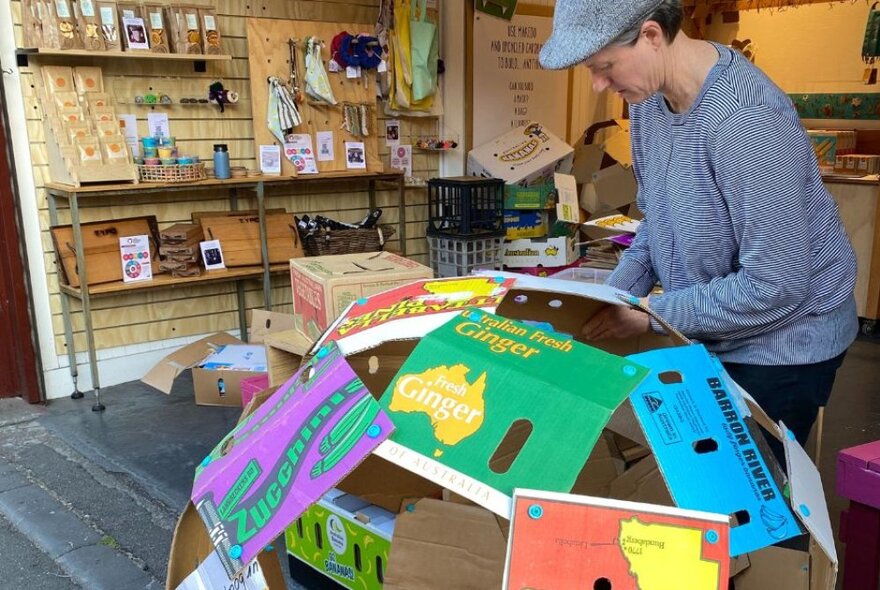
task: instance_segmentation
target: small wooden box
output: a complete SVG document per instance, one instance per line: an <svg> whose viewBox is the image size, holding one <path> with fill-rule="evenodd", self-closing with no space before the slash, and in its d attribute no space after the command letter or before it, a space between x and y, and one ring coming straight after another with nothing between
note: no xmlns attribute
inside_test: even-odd
<svg viewBox="0 0 880 590"><path fill-rule="evenodd" d="M81 224L82 238L87 270L87 281L89 285L123 280L119 238L130 236L149 235L151 259L155 262L157 253L158 225L155 216L140 217L87 223ZM57 261L64 283L74 287L81 286L81 279L78 272L72 226L67 225L50 228Z"/></svg>
<svg viewBox="0 0 880 590"><path fill-rule="evenodd" d="M200 219L206 239L220 241L225 263L228 267L260 265L262 261L260 242L260 228L258 215L246 215L206 217ZM266 232L269 262L273 264L286 263L292 258L298 258L304 255L296 227L293 213L266 213Z"/></svg>

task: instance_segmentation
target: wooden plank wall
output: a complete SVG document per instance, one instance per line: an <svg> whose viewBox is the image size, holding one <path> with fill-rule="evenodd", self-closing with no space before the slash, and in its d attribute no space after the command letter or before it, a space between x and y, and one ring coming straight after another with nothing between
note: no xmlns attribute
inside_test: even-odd
<svg viewBox="0 0 880 590"><path fill-rule="evenodd" d="M378 11L378 0L263 0L254 3L237 0L216 0L225 53L233 54L232 62L208 62L206 73L195 73L191 62L180 62L91 58L70 62L63 58L43 58L42 63L64 65L91 65L103 67L106 90L117 97L117 113L136 113L141 134L146 133L146 118L150 108L127 105L137 93L165 92L174 98L205 95L211 82L221 78L226 88L240 92L240 102L221 115L216 106L190 106L154 107L168 113L180 149L209 158L214 143L228 143L233 164L256 168L246 36L246 16L363 23L363 31L371 31ZM238 316L235 283L155 290L92 300L96 348L104 349L237 328ZM57 272L50 235L46 194L42 187L49 179L45 141L41 121L42 113L33 82L35 67L22 70L28 128L40 219L56 346L57 355L66 355ZM231 208L227 193L200 191L128 198L123 202L108 197L81 204L83 221L155 214L162 227L190 219L191 211L224 211ZM284 207L299 214L323 213L345 221L359 221L368 211L367 183L339 182L267 191L267 207ZM407 188L407 253L417 261L427 263L427 244L424 238L427 213L425 188ZM438 135L438 119L401 119L401 144L423 135ZM272 298L275 311L292 312L289 278L280 274L273 278ZM414 152L414 177L429 178L439 175L440 155ZM382 222L398 222L397 191L383 190L377 194L377 204L384 209ZM83 318L79 302L71 299L75 349L84 350ZM246 282L247 308L262 307L261 281ZM21 47L20 0L12 0L17 45ZM237 208L245 209L257 206L253 197L240 190ZM388 148L379 140L380 155L386 167L389 163ZM61 223L70 222L66 210L60 210ZM386 116L378 109L382 134ZM395 239L388 247L398 251L401 245Z"/></svg>

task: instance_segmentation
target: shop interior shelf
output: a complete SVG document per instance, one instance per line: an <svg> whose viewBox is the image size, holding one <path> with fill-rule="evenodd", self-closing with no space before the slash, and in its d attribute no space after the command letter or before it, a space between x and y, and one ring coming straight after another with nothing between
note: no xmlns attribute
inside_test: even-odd
<svg viewBox="0 0 880 590"><path fill-rule="evenodd" d="M244 267L228 268L224 270L207 271L200 276L188 277L174 277L170 274L160 274L154 275L152 280L126 283L121 281L91 285L89 287L89 296L93 298L149 289L172 288L212 282L218 282L252 278L257 279L263 277L263 266L248 266ZM60 289L65 294L78 299L82 297L82 292L80 288L61 284ZM275 264L270 266L270 273L285 273L290 269L287 264Z"/></svg>

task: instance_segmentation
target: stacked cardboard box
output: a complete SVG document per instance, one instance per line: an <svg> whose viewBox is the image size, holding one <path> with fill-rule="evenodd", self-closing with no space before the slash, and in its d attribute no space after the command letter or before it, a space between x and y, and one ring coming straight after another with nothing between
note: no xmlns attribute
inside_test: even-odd
<svg viewBox="0 0 880 590"><path fill-rule="evenodd" d="M535 273L540 269L563 267L577 260L577 239L566 229L553 225L553 210L555 203L554 174L572 170L573 149L538 123L532 122L522 128L513 130L471 151L468 156L468 174L502 179L506 182L504 204L504 224L506 235L503 256L503 267Z"/></svg>
<svg viewBox="0 0 880 590"><path fill-rule="evenodd" d="M201 261L200 244L204 239L201 226L197 224L186 224L180 223L172 226L160 232L160 245L159 249L160 259L160 270L164 272L171 272L172 276L179 277L199 276L201 272Z"/></svg>

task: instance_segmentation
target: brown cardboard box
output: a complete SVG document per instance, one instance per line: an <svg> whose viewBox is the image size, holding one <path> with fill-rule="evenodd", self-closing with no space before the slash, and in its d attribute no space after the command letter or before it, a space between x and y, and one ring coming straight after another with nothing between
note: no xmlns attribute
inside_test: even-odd
<svg viewBox="0 0 880 590"><path fill-rule="evenodd" d="M160 239L162 244L166 245L183 243L190 244L194 242L197 244L204 239L202 226L198 224L190 224L178 223L165 229L160 232Z"/></svg>
<svg viewBox="0 0 880 590"><path fill-rule="evenodd" d="M141 380L145 383L165 393L170 395L174 380L180 373L198 363L220 347L227 344L240 344L241 340L225 332L218 332L178 349L166 356L155 365Z"/></svg>
<svg viewBox="0 0 880 590"><path fill-rule="evenodd" d="M293 375L299 367L303 359L312 347L313 341L295 329L291 329L270 334L265 337L264 344L266 348L266 357L270 386L278 387Z"/></svg>
<svg viewBox="0 0 880 590"><path fill-rule="evenodd" d="M158 229L155 216L140 217L87 223L81 224L82 239L88 276L86 281L90 285L123 280L119 238L130 236L149 235L151 258L156 260ZM81 283L76 260L76 248L74 242L72 225L50 227L57 260L66 284L78 288Z"/></svg>
<svg viewBox="0 0 880 590"><path fill-rule="evenodd" d="M297 327L308 337L317 339L348 306L359 299L418 279L433 278L433 270L411 260L386 252L378 252L290 259L291 284L293 293L294 312L297 317Z"/></svg>

